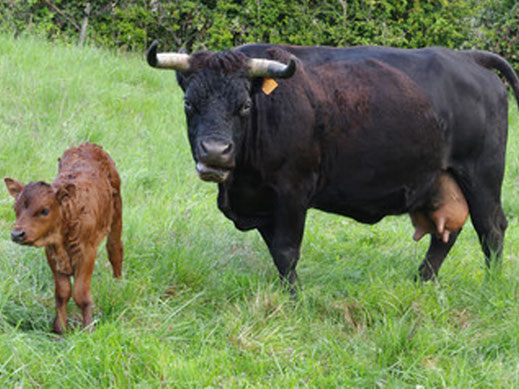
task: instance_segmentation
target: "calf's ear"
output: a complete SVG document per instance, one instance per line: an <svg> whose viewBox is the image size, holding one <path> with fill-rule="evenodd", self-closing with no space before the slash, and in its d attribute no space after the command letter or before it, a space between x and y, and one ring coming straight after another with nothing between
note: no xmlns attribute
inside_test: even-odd
<svg viewBox="0 0 519 389"><path fill-rule="evenodd" d="M64 185L59 187L58 187L55 193L57 201L61 203L65 198L74 197L75 193L76 187L73 183L68 183Z"/></svg>
<svg viewBox="0 0 519 389"><path fill-rule="evenodd" d="M14 179L10 178L4 178L4 181L8 191L11 196L15 198L18 196L23 189L25 185L22 183Z"/></svg>

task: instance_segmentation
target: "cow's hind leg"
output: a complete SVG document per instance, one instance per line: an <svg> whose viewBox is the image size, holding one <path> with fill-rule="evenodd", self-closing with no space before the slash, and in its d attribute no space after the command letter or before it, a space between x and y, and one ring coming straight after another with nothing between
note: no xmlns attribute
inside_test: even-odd
<svg viewBox="0 0 519 389"><path fill-rule="evenodd" d="M473 165L465 169L465 175L461 170L459 174L461 187L469 206L469 211L473 225L478 235L487 266L490 266L494 259L499 259L501 255L507 222L501 203L501 190L505 167L506 121L503 125L504 130L500 131L501 126L497 125L489 136L485 138L487 142L482 146L484 152ZM506 117L506 109L502 116Z"/></svg>
<svg viewBox="0 0 519 389"><path fill-rule="evenodd" d="M469 205L472 222L477 233L485 258L487 266L489 266L500 259L502 252L505 233L508 223L501 205L499 194L495 192L500 192L500 186L493 191L486 190L485 186L475 186L473 191L469 191L466 196Z"/></svg>
<svg viewBox="0 0 519 389"><path fill-rule="evenodd" d="M122 202L120 196L114 196L113 202L114 210L110 232L107 238L106 249L107 247L108 256L113 270L113 274L115 278L121 277L122 273L123 253L123 245L121 240L122 230Z"/></svg>
<svg viewBox="0 0 519 389"><path fill-rule="evenodd" d="M478 235L487 266L490 266L493 262L498 263L503 249L503 244L507 223L502 207L501 198L501 192L505 166L505 157L508 122L508 110L506 89L502 88L493 99L489 90L489 98L491 103L485 111L485 131L475 131L476 134L485 134L477 145L481 154L469 165L455 173L461 178L460 183L468 204L472 223Z"/></svg>
<svg viewBox="0 0 519 389"><path fill-rule="evenodd" d="M452 232L449 237L448 241L446 243L440 238L433 234L430 235L431 238L430 245L425 258L418 270L420 277L423 281L426 281L437 278L439 270L445 258L454 244L461 230L460 231Z"/></svg>

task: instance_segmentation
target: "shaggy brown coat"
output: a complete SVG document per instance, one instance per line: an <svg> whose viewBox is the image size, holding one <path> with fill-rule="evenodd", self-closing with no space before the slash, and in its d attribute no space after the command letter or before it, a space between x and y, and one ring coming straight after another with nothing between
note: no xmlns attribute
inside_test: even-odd
<svg viewBox="0 0 519 389"><path fill-rule="evenodd" d="M84 327L89 326L92 322L92 311L91 281L97 249L104 237L108 236L106 246L114 277L120 277L123 259L123 246L121 241L122 225L122 203L120 191L120 179L113 160L101 147L86 142L78 147L69 148L59 160L59 172L52 184L41 182L32 182L26 185L11 178L4 179L9 192L15 199L16 224L11 233L12 240L19 244L45 248L46 257L53 273L55 282L56 317L52 331L62 334L66 326L66 305L71 296L81 309ZM70 280L71 275L74 279L73 289Z"/></svg>

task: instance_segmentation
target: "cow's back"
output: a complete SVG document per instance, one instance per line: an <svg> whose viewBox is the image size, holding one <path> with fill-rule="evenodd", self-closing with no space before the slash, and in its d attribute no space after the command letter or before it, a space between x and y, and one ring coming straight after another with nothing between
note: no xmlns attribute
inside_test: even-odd
<svg viewBox="0 0 519 389"><path fill-rule="evenodd" d="M294 55L307 67L313 67L337 61L348 61L377 60L395 68L406 74L422 88L424 92L431 100L438 114L446 121L457 120L452 114L453 111L459 112L459 106L453 106L453 102L466 104L467 110L471 110L476 103L484 104L501 102L504 93L506 98L506 88L493 71L481 66L464 53L440 47L432 47L416 49L406 49L378 46L357 46L351 47L305 46L258 44L247 44L237 49L252 57L269 58L276 56L276 51L282 50ZM458 121L462 121L466 118L459 118Z"/></svg>
<svg viewBox="0 0 519 389"><path fill-rule="evenodd" d="M459 159L460 153L464 159L474 150L482 147L479 143L489 127L507 113L507 90L504 84L494 72L479 64L464 52L438 47L432 47L416 49L405 49L377 46L336 47L320 46L313 47L305 46L258 44L248 44L237 48L251 57L263 57L267 58L278 57L276 51L285 51L296 56L307 69L335 62L356 62L368 60L375 60L386 64L402 72L412 79L430 100L440 121L446 132L454 152L450 157L454 160Z"/></svg>

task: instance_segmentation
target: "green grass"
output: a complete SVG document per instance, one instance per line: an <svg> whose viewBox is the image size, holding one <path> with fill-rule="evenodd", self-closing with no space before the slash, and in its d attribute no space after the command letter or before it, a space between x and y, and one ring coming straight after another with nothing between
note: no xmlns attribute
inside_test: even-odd
<svg viewBox="0 0 519 389"><path fill-rule="evenodd" d="M173 73L150 69L141 56L123 56L92 48L67 47L30 38L16 39L0 35L0 177L10 176L23 181L52 180L57 172L57 158L69 147L87 141L99 143L114 157L123 181L125 259L123 280L112 279L105 249L100 249L93 280L95 331L90 334L79 329L80 314L72 301L68 306L75 329L62 338L50 333L54 313L53 280L42 250L17 246L8 239L14 221L13 202L5 189L0 189L0 387L194 387L286 387L482 388L519 386L519 233L518 229L519 117L515 102L511 101L508 159L503 198L509 221L502 274L487 274L475 232L469 222L441 270L439 284L414 282L414 275L427 247L426 239L416 244L411 238L412 228L408 217L389 217L372 227L344 218L310 210L298 269L303 287L298 301L294 301L279 287L276 269L258 232L240 233L216 208L216 185L201 182L196 175L186 136L181 94Z"/></svg>

